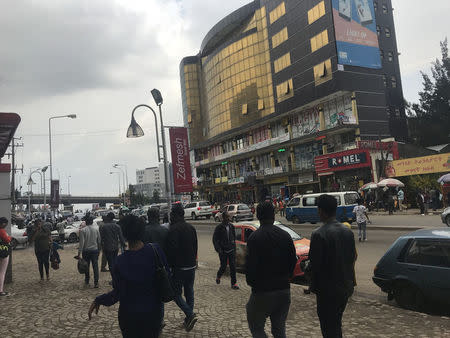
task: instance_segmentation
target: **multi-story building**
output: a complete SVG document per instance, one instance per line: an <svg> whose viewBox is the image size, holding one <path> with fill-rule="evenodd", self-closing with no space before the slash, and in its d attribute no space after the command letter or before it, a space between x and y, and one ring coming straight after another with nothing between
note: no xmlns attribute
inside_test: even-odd
<svg viewBox="0 0 450 338"><path fill-rule="evenodd" d="M255 0L224 18L212 28L203 40L199 54L184 58L180 65L183 110L185 124L188 128L194 166L193 174L197 177L197 189L202 196L213 201L231 200L256 201L261 194L287 195L297 192L357 189L360 184L370 181L377 175L375 161L381 149L387 148L378 144L376 140L392 137L403 141L407 136L407 132L391 2L386 0ZM368 152L367 145L375 146Z"/></svg>
<svg viewBox="0 0 450 338"><path fill-rule="evenodd" d="M164 175L164 164L160 164L156 167L151 167L143 169L136 170L136 183L135 188L137 193L141 193L149 197L153 197L154 190L158 191L160 196L164 196L165 192Z"/></svg>

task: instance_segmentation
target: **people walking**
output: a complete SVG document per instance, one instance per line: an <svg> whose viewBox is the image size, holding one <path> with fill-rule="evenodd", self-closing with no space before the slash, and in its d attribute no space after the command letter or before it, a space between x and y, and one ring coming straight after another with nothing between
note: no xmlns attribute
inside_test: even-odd
<svg viewBox="0 0 450 338"><path fill-rule="evenodd" d="M367 237L366 236L366 230L367 222L370 222L367 212L366 208L363 204L363 200L359 198L358 202L358 206L354 206L353 212L356 216L356 220L358 225L358 232L359 242L364 241L366 241Z"/></svg>
<svg viewBox="0 0 450 338"><path fill-rule="evenodd" d="M321 330L324 337L331 338L342 337L342 317L345 310L348 299L352 294L356 284L355 275L354 264L356 260L356 252L353 232L345 226L336 220L337 200L332 196L325 194L318 197L318 211L320 219L324 224L312 233L309 256L312 271L310 291L316 294L317 302L317 312L320 322Z"/></svg>
<svg viewBox="0 0 450 338"><path fill-rule="evenodd" d="M123 237L121 227L114 222L114 212L109 212L105 217L103 226L99 227L99 231L101 239L101 247L108 263L109 270L112 277L112 268L117 257L119 248L123 252L125 245L125 241Z"/></svg>
<svg viewBox="0 0 450 338"><path fill-rule="evenodd" d="M195 228L191 225L185 222L184 217L184 208L179 204L175 204L172 208L170 215L170 226L167 241L167 256L169 265L172 269L172 280L175 296L175 301L178 306L185 314L184 326L187 331L191 331L197 321L197 317L193 310L194 308L194 287L195 273L198 247L197 234ZM185 299L181 296L184 288Z"/></svg>
<svg viewBox="0 0 450 338"><path fill-rule="evenodd" d="M122 219L121 224L123 235L128 240L129 249L116 258L116 262L113 267L113 290L95 298L89 309L88 316L90 320L93 312L98 313L100 305L109 306L119 302L118 318L119 324L123 337L142 338L157 338L161 330L162 312L163 306L156 281L156 274L157 258L155 254L155 249L164 267L168 270L167 262L164 254L158 244L148 245L143 244L145 228L144 222L136 216L128 215Z"/></svg>
<svg viewBox="0 0 450 338"><path fill-rule="evenodd" d="M401 211L403 211L404 196L404 192L403 192L402 188L400 188L397 194L399 209Z"/></svg>
<svg viewBox="0 0 450 338"><path fill-rule="evenodd" d="M79 242L78 256L75 258L80 258L81 253L83 258L88 264L88 266L85 275L85 285L89 285L90 279L89 267L91 263L92 265L94 277L94 288L98 288L99 274L98 263L99 251L101 247L101 239L99 231L97 227L93 225L93 218L89 216L85 218L86 226L80 231Z"/></svg>
<svg viewBox="0 0 450 338"><path fill-rule="evenodd" d="M285 321L288 315L290 304L290 281L297 261L295 248L292 239L288 233L278 227L274 226L275 212L272 202L268 201L258 204L256 213L260 223L260 228L250 235L247 241L246 274L246 280L252 291L246 307L248 325L253 337L267 337L264 330L266 319L270 318L272 326L271 332L275 338L286 337Z"/></svg>
<svg viewBox="0 0 450 338"><path fill-rule="evenodd" d="M42 220L38 218L34 223L33 234L31 238L31 242L34 242L35 254L37 259L41 282L44 280L44 267L47 280L49 280L49 257L51 245L52 243L51 232L48 226L42 224Z"/></svg>
<svg viewBox="0 0 450 338"><path fill-rule="evenodd" d="M222 215L222 221L215 229L213 236L213 244L216 251L219 254L220 266L216 276L216 283L220 285L221 278L226 270L227 264L229 264L230 270L231 284L231 288L236 290L239 289L236 278L236 246L235 242L236 238L235 229L233 225L230 221L229 213L225 211Z"/></svg>
<svg viewBox="0 0 450 338"><path fill-rule="evenodd" d="M279 202L278 207L280 211L280 216L283 217L285 216L285 209L284 211L285 206L283 201L282 198Z"/></svg>
<svg viewBox="0 0 450 338"><path fill-rule="evenodd" d="M60 220L60 222L58 222L56 227L58 232L60 244L64 244L65 238L65 228L67 224L67 222L63 220Z"/></svg>
<svg viewBox="0 0 450 338"><path fill-rule="evenodd" d="M143 240L145 244L152 243L157 243L164 252L166 252L166 248L168 233L169 232L168 228L164 227L160 224L160 216L158 208L149 208L147 212L147 216L148 222L145 228L145 232Z"/></svg>
<svg viewBox="0 0 450 338"><path fill-rule="evenodd" d="M8 292L4 291L4 285L6 273L9 261L9 253L6 257L0 258L0 297L3 296L8 296L9 294ZM11 238L7 233L5 229L8 223L8 219L4 217L0 217L0 245L2 244L7 245L11 242Z"/></svg>
<svg viewBox="0 0 450 338"><path fill-rule="evenodd" d="M421 191L419 191L416 197L416 201L418 205L420 210L420 213L423 217L425 214L425 201L424 196Z"/></svg>
<svg viewBox="0 0 450 338"><path fill-rule="evenodd" d="M430 198L430 194L428 190L426 190L423 196L424 196L424 212L426 216L428 214L429 206L430 208L430 203L431 199Z"/></svg>

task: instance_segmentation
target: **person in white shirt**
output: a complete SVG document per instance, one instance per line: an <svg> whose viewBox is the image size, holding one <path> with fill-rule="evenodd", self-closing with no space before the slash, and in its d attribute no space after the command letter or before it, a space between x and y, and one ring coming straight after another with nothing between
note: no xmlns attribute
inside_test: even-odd
<svg viewBox="0 0 450 338"><path fill-rule="evenodd" d="M358 231L359 241L366 241L367 237L366 236L366 228L367 222L371 223L368 216L366 207L362 204L363 200L359 198L358 202L358 206L354 206L353 212L356 216L356 220L358 225Z"/></svg>

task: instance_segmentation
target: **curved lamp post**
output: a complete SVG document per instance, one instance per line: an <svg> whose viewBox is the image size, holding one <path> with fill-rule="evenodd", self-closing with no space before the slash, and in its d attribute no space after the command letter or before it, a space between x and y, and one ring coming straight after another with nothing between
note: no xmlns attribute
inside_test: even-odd
<svg viewBox="0 0 450 338"><path fill-rule="evenodd" d="M112 171L111 170L110 175L114 174L118 174L118 178L119 194L119 199L121 199L121 182L120 178L121 174L119 171Z"/></svg>

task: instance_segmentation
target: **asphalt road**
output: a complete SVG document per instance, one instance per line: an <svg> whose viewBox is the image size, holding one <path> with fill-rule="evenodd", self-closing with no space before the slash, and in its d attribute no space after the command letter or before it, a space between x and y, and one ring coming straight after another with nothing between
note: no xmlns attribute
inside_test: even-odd
<svg viewBox="0 0 450 338"><path fill-rule="evenodd" d="M367 234L368 238L367 242L356 242L358 257L356 264L357 286L354 294L378 300L387 304L386 296L372 281L373 269L379 260L395 240L400 236L408 233L418 228L432 228L443 227L439 215L433 215L423 216L417 215L371 215L372 224ZM199 263L211 267L218 266L218 258L212 245L212 236L214 229L217 224L211 221L202 220L191 222L197 229L199 240ZM310 238L312 231L321 224L299 224L294 225L290 222L284 221L283 223L289 225L298 233L305 237ZM238 274L238 282L245 283L245 276ZM354 228L355 239L358 240L358 231ZM388 230L382 227L388 227ZM278 220L282 221L278 216Z"/></svg>

